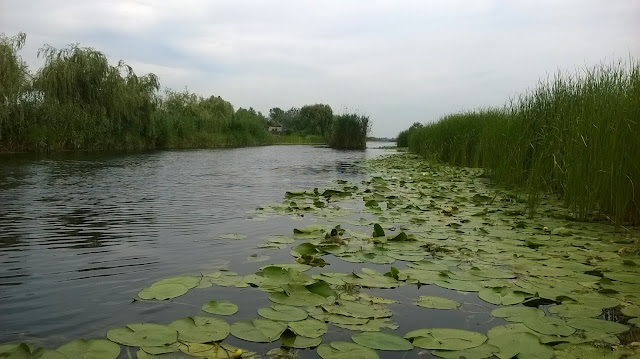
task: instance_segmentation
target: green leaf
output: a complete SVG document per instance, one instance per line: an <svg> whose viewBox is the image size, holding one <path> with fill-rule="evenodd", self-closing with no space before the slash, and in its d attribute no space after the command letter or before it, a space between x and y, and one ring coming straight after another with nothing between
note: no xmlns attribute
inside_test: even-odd
<svg viewBox="0 0 640 359"><path fill-rule="evenodd" d="M289 330L285 330L280 338L283 346L293 348L298 348L302 349L311 347L315 347L321 344L322 340L322 337L311 338L298 335Z"/></svg>
<svg viewBox="0 0 640 359"><path fill-rule="evenodd" d="M306 318L308 319L288 323L289 328L297 335L310 338L316 338L321 337L328 331L328 327L326 323L312 318Z"/></svg>
<svg viewBox="0 0 640 359"><path fill-rule="evenodd" d="M208 313L219 315L232 315L238 312L238 306L228 301L217 301L213 300L203 305L202 310Z"/></svg>
<svg viewBox="0 0 640 359"><path fill-rule="evenodd" d="M517 332L506 335L492 336L490 331L488 343L499 348L499 352L494 354L501 359L510 359L517 356L520 359L527 359L531 358L540 359L551 359L554 355L553 349L547 345L541 344L539 338L534 334L526 332Z"/></svg>
<svg viewBox="0 0 640 359"><path fill-rule="evenodd" d="M366 332L364 333L354 334L351 338L356 343L369 348L373 349L395 351L405 351L413 349L413 345L408 340L396 335L384 332Z"/></svg>
<svg viewBox="0 0 640 359"><path fill-rule="evenodd" d="M230 325L221 319L199 316L195 316L177 320L168 325L168 326L177 331L179 340L196 343L204 343L217 341L221 341L228 336L230 329Z"/></svg>
<svg viewBox="0 0 640 359"><path fill-rule="evenodd" d="M317 349L317 354L323 359L344 359L348 358L361 359L378 359L379 357L375 351L371 349L358 344L347 342L332 342L329 344L322 344Z"/></svg>
<svg viewBox="0 0 640 359"><path fill-rule="evenodd" d="M483 359L493 357L493 354L499 351L499 348L496 347L485 342L481 345L473 348L462 350L432 350L432 354L435 356L447 359L458 359L462 358L467 359Z"/></svg>
<svg viewBox="0 0 640 359"><path fill-rule="evenodd" d="M531 329L539 333L548 335L569 336L575 332L575 328L570 327L564 320L558 318L550 317L534 317L526 318L522 323Z"/></svg>
<svg viewBox="0 0 640 359"><path fill-rule="evenodd" d="M549 306L548 311L551 313L556 314L562 317L595 317L599 316L602 312L601 308L596 308L578 304L567 303L567 304Z"/></svg>
<svg viewBox="0 0 640 359"><path fill-rule="evenodd" d="M491 313L492 316L500 318L504 318L506 321L515 322L521 322L528 318L542 317L546 314L538 308L529 307L521 306L511 306L509 307L503 307L494 309Z"/></svg>
<svg viewBox="0 0 640 359"><path fill-rule="evenodd" d="M567 324L572 327L583 330L588 331L599 332L613 334L618 334L628 331L629 327L623 324L618 323L610 321L603 320L591 318L574 318L567 320Z"/></svg>
<svg viewBox="0 0 640 359"><path fill-rule="evenodd" d="M185 294L188 290L197 286L200 282L200 278L192 276L178 276L164 279L154 283L150 286L142 290L138 295L141 299L149 300L151 299L164 300L174 298Z"/></svg>
<svg viewBox="0 0 640 359"><path fill-rule="evenodd" d="M179 346L180 351L191 356L212 359L229 359L233 358L252 359L259 359L260 357L254 352L246 351L234 346L228 344L220 343L203 344L199 343L185 343ZM240 356L235 355L240 352Z"/></svg>
<svg viewBox="0 0 640 359"><path fill-rule="evenodd" d="M606 272L602 274L604 275L604 276L613 280L626 283L636 284L640 284L640 273L618 272Z"/></svg>
<svg viewBox="0 0 640 359"><path fill-rule="evenodd" d="M178 337L178 332L174 329L168 326L152 323L132 323L125 326L126 327L112 329L107 332L107 338L112 341L123 345L140 347L145 346L163 346L171 344L177 341Z"/></svg>
<svg viewBox="0 0 640 359"><path fill-rule="evenodd" d="M385 233L382 227L377 223L375 223L374 226L373 237L384 237L385 235ZM377 206L377 201L376 204Z"/></svg>
<svg viewBox="0 0 640 359"><path fill-rule="evenodd" d="M472 348L482 345L488 338L481 333L457 329L445 328L433 328L431 329L420 329L412 331L406 334L405 338L412 340L414 346L426 349L457 350L463 350Z"/></svg>
<svg viewBox="0 0 640 359"><path fill-rule="evenodd" d="M253 342L271 342L277 340L287 327L286 323L277 322L265 319L257 319L250 321L239 321L231 325L230 333L237 338Z"/></svg>
<svg viewBox="0 0 640 359"><path fill-rule="evenodd" d="M264 318L276 321L284 321L291 322L298 321L306 319L308 315L307 312L302 309L296 307L285 305L275 304L266 308L262 308L258 309L258 314Z"/></svg>
<svg viewBox="0 0 640 359"><path fill-rule="evenodd" d="M330 313L357 318L378 318L391 317L392 313L390 310L383 306L378 304L354 302L353 301L337 300L336 303L330 305L328 304L322 305L323 309Z"/></svg>
<svg viewBox="0 0 640 359"><path fill-rule="evenodd" d="M61 346L55 350L63 354L68 358L89 359L116 359L120 353L120 346L110 341L102 339L92 339L88 340L78 339Z"/></svg>
<svg viewBox="0 0 640 359"><path fill-rule="evenodd" d="M460 306L460 303L451 299L434 296L420 296L417 301L416 304L423 307L437 309L454 309Z"/></svg>
<svg viewBox="0 0 640 359"><path fill-rule="evenodd" d="M469 292L478 292L482 290L482 286L476 282L467 281L451 279L441 279L434 281L434 284L444 288L460 291Z"/></svg>
<svg viewBox="0 0 640 359"><path fill-rule="evenodd" d="M480 290L478 294L480 298L490 303L498 305L511 305L520 303L524 301L526 297L526 293L519 291L514 291L506 287L496 287L494 288L487 288Z"/></svg>

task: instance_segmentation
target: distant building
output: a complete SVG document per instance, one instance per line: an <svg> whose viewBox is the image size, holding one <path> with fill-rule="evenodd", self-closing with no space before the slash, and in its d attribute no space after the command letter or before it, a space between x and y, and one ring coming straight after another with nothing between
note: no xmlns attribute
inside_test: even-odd
<svg viewBox="0 0 640 359"><path fill-rule="evenodd" d="M279 126L271 126L268 128L268 132L272 134L282 134L283 132L283 128L280 124Z"/></svg>

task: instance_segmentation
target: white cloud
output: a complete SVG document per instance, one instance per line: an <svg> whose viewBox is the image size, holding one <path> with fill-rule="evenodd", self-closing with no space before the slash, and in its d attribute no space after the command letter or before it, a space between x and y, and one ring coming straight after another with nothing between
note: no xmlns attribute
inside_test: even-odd
<svg viewBox="0 0 640 359"><path fill-rule="evenodd" d="M36 67L35 49L45 43L58 46L77 41L105 52L114 61L122 58L140 73L155 72L165 86L180 89L185 87L205 95L218 94L238 107L252 107L265 112L276 106L284 108L325 101L338 110L343 107L356 108L370 115L374 124L374 136L393 136L416 121L432 121L449 112L486 105L501 105L510 97L535 85L539 78L559 68L570 69L630 55L640 56L640 26L635 18L640 12L640 2L633 0L606 1L602 0L540 1L511 0L366 1L301 1L297 0L267 1L233 0L217 1L195 0L181 1L121 0L82 1L4 0L0 3L0 31L11 34L21 30L28 34L28 44L22 55Z"/></svg>

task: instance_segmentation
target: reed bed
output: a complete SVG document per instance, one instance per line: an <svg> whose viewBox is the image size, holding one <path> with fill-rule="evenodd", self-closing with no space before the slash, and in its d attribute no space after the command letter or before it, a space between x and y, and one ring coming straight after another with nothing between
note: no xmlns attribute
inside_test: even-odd
<svg viewBox="0 0 640 359"><path fill-rule="evenodd" d="M609 64L603 64L572 73L560 72L540 82L535 89L510 101L502 108L484 109L445 116L436 123L410 129L403 134L410 150L420 155L455 165L484 167L495 182L520 188L526 191L532 209L536 209L541 197L551 193L559 194L574 211L577 218L584 220L605 218L617 224L640 224L640 65L636 59Z"/></svg>

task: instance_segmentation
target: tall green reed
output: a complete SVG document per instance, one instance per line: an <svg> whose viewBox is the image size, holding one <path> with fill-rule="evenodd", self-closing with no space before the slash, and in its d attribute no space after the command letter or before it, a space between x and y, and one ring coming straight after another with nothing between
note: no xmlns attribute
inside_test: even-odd
<svg viewBox="0 0 640 359"><path fill-rule="evenodd" d="M553 77L540 81L535 89L512 100L502 108L486 109L446 116L435 123L410 131L408 141L410 151L456 165L485 167L496 182L525 189L533 209L541 196L550 193L558 193L582 220L604 216L617 224L627 223L640 224L640 101L640 65L636 59L611 64L602 64L574 73L557 73Z"/></svg>

